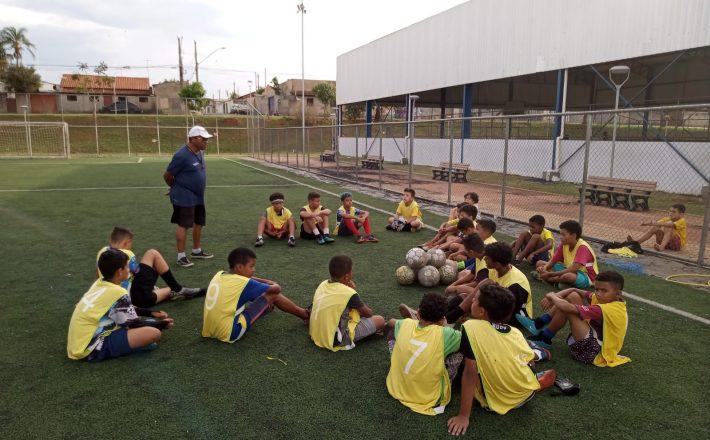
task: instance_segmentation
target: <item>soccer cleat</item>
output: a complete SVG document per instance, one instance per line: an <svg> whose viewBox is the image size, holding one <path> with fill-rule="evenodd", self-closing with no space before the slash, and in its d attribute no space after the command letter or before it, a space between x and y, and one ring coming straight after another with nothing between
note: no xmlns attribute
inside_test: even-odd
<svg viewBox="0 0 710 440"><path fill-rule="evenodd" d="M260 247L264 245L264 241L262 237L257 237L257 238L254 244L255 247Z"/></svg>
<svg viewBox="0 0 710 440"><path fill-rule="evenodd" d="M534 320L531 319L525 316L520 314L516 314L515 317L520 324L531 334L535 336L539 335L543 329L538 329L535 325Z"/></svg>
<svg viewBox="0 0 710 440"><path fill-rule="evenodd" d="M356 241L357 244L360 244L365 242L366 241L365 237L364 237L360 235Z"/></svg>
<svg viewBox="0 0 710 440"><path fill-rule="evenodd" d="M201 288L195 288L183 287L179 292L172 291L170 295L170 300L191 299L196 297L203 296L206 294L207 289Z"/></svg>
<svg viewBox="0 0 710 440"><path fill-rule="evenodd" d="M176 263L178 266L185 267L191 267L195 264L186 258L188 257L181 257L183 258L179 258Z"/></svg>
<svg viewBox="0 0 710 440"><path fill-rule="evenodd" d="M328 244L335 242L335 240L328 234L324 234L323 237L325 243Z"/></svg>
<svg viewBox="0 0 710 440"><path fill-rule="evenodd" d="M401 304L400 303L399 308L400 313L403 318L409 318L417 320L419 319L418 314L418 312L405 304Z"/></svg>
<svg viewBox="0 0 710 440"><path fill-rule="evenodd" d="M551 347L551 341L547 341L542 339L542 337L538 335L527 339L528 343L531 343L539 347L545 348L546 349L550 349Z"/></svg>
<svg viewBox="0 0 710 440"><path fill-rule="evenodd" d="M200 250L200 252L194 253L196 252L191 252L191 256L192 258L205 259L210 259L214 257L214 256L215 255L204 252L204 250Z"/></svg>
<svg viewBox="0 0 710 440"><path fill-rule="evenodd" d="M366 237L366 241L369 242L374 243L378 243L379 241L378 239L371 234Z"/></svg>
<svg viewBox="0 0 710 440"><path fill-rule="evenodd" d="M296 246L296 242L294 237L289 237L287 243L289 247L294 247Z"/></svg>
<svg viewBox="0 0 710 440"><path fill-rule="evenodd" d="M542 391L547 389L551 387L555 384L556 376L556 371L553 369L549 369L536 374L537 379L540 385L540 389L537 391Z"/></svg>
<svg viewBox="0 0 710 440"><path fill-rule="evenodd" d="M534 360L535 362L544 361L548 361L552 359L552 354L548 349L540 347L535 342L527 341L535 356Z"/></svg>
<svg viewBox="0 0 710 440"><path fill-rule="evenodd" d="M316 241L318 245L323 245L327 243L322 235L318 235L316 238Z"/></svg>

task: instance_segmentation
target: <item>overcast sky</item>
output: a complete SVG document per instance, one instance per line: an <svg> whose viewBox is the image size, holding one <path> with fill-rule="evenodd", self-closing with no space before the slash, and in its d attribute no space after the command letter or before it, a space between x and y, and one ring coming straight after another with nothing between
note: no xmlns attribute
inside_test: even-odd
<svg viewBox="0 0 710 440"><path fill-rule="evenodd" d="M183 36L183 57L187 79L194 80L194 50L193 41L197 41L198 57L200 61L214 50L225 45L200 65L200 79L208 90L208 96L226 93L236 87L241 94L249 92L248 80L255 81L255 72L260 75L260 83L264 85L264 68L268 82L276 75L280 81L301 76L301 17L297 12L297 0L222 1L218 0L124 0L119 2L90 0L0 0L0 26L26 27L29 40L36 46L34 59L27 53L23 59L25 66L34 64L44 81L58 83L62 73L76 73L79 61L94 65L101 61L113 67L107 74L121 76L149 76L152 83L179 78L177 36ZM376 39L462 3L464 0L362 0L355 2L332 0L305 0L305 78L335 80L337 56ZM131 66L129 70L120 70L120 66Z"/></svg>

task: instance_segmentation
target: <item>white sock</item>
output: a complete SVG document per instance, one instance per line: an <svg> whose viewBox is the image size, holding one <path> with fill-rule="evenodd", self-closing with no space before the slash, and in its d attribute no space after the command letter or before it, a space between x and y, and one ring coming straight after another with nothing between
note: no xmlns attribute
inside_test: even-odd
<svg viewBox="0 0 710 440"><path fill-rule="evenodd" d="M258 234L257 239L263 239L263 238L260 234L259 236Z"/></svg>
<svg viewBox="0 0 710 440"><path fill-rule="evenodd" d="M328 235L329 235L329 228L324 228L323 230L323 234Z"/></svg>
<svg viewBox="0 0 710 440"><path fill-rule="evenodd" d="M186 258L186 256L185 252L181 252L177 254L177 259L180 260L178 259Z"/></svg>
<svg viewBox="0 0 710 440"><path fill-rule="evenodd" d="M201 248L193 248L192 251L193 254L196 254L201 252L202 251Z"/></svg>

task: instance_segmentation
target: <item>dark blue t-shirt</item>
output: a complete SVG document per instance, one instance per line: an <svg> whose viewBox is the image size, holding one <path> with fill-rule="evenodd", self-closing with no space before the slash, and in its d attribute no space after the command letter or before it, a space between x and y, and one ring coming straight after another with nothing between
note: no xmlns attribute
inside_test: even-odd
<svg viewBox="0 0 710 440"><path fill-rule="evenodd" d="M170 189L170 198L172 203L177 206L186 207L193 207L199 205L204 205L204 195L206 183L206 173L203 153L201 151L196 154L191 151L186 145L183 145L174 155L167 169L176 179Z"/></svg>

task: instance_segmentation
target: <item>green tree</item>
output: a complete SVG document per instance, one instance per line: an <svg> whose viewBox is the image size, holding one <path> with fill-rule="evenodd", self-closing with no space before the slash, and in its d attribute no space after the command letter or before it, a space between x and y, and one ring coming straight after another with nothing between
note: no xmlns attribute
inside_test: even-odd
<svg viewBox="0 0 710 440"><path fill-rule="evenodd" d="M38 91L41 84L41 78L39 74L37 74L34 68L14 65L8 65L0 75L0 79L6 86L9 91L20 93L30 93Z"/></svg>
<svg viewBox="0 0 710 440"><path fill-rule="evenodd" d="M187 99L188 108L191 110L202 110L206 104L206 100L207 101L204 97L206 92L203 86L200 82L194 82L185 86L180 90L179 95L182 99Z"/></svg>
<svg viewBox="0 0 710 440"><path fill-rule="evenodd" d="M22 65L22 52L25 50L31 54L34 59L35 54L33 50L36 47L31 43L27 37L27 32L26 28L17 28L10 26L0 29L0 44L10 50L9 56L14 60L16 66Z"/></svg>
<svg viewBox="0 0 710 440"><path fill-rule="evenodd" d="M255 92L257 95L261 95L263 94L265 90L264 87L258 87L255 91Z"/></svg>
<svg viewBox="0 0 710 440"><path fill-rule="evenodd" d="M356 103L354 104L349 104L345 106L344 114L346 119L350 121L355 121L361 118L364 112L364 103Z"/></svg>
<svg viewBox="0 0 710 440"><path fill-rule="evenodd" d="M274 76L271 81L272 88L274 89L275 94L280 95L281 91L281 88L277 77L275 76Z"/></svg>
<svg viewBox="0 0 710 440"><path fill-rule="evenodd" d="M325 106L324 113L329 115L331 106L335 103L336 97L336 91L335 87L328 83L320 83L313 87L313 93Z"/></svg>

